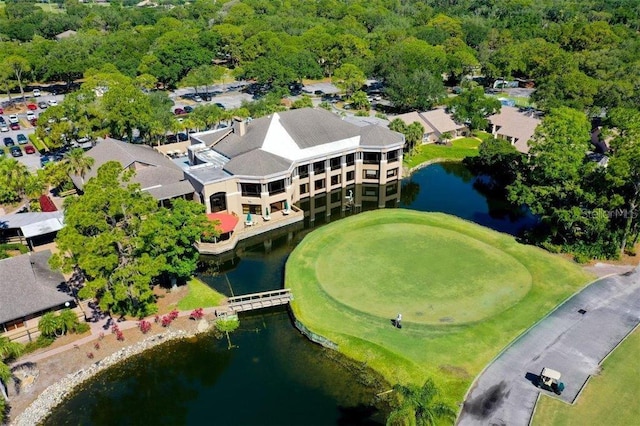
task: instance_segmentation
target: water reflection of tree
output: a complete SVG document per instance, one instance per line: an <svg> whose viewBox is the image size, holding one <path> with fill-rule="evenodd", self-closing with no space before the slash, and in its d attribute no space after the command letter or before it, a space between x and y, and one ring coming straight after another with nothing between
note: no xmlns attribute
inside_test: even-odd
<svg viewBox="0 0 640 426"><path fill-rule="evenodd" d="M478 176L473 183L473 186L476 191L485 197L487 203L489 216L495 219L499 219L503 220L506 218L512 222L516 222L527 216L528 210L523 206L516 205L508 201L505 188L495 184L492 178L485 176Z"/></svg>
<svg viewBox="0 0 640 426"><path fill-rule="evenodd" d="M407 206L412 204L417 198L420 192L420 185L415 181L410 179L402 182L400 198L401 204Z"/></svg>
<svg viewBox="0 0 640 426"><path fill-rule="evenodd" d="M460 178L463 182L468 183L472 182L475 179L476 175L465 166L461 163L457 162L444 162L439 164L444 171L448 174L452 174Z"/></svg>

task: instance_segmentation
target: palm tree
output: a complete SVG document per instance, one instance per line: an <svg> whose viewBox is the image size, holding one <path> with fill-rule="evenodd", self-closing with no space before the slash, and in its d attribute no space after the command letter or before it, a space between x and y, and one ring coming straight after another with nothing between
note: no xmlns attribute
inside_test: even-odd
<svg viewBox="0 0 640 426"><path fill-rule="evenodd" d="M57 319L59 324L62 329L64 334L76 330L79 324L78 318L76 314L72 310L68 309L63 309Z"/></svg>
<svg viewBox="0 0 640 426"><path fill-rule="evenodd" d="M6 383L11 377L11 371L9 367L5 362L8 359L16 357L20 355L22 351L22 346L18 343L10 341L7 337L0 337L0 389L4 400L8 400L8 396L7 392Z"/></svg>
<svg viewBox="0 0 640 426"><path fill-rule="evenodd" d="M52 312L48 312L41 317L38 324L38 328L42 335L51 337L52 336L57 336L61 335L60 330L60 322L58 317Z"/></svg>
<svg viewBox="0 0 640 426"><path fill-rule="evenodd" d="M85 151L81 148L75 148L67 153L65 156L65 163L67 171L71 174L78 175L84 184L84 177L94 163L94 158L85 155Z"/></svg>
<svg viewBox="0 0 640 426"><path fill-rule="evenodd" d="M395 384L394 389L399 396L399 405L389 416L387 420L387 425L406 424L415 424L418 426L435 425L438 419L449 420L454 420L456 415L455 409L443 403L434 400L439 393L437 388L432 380L428 379L421 388L415 385L407 385Z"/></svg>

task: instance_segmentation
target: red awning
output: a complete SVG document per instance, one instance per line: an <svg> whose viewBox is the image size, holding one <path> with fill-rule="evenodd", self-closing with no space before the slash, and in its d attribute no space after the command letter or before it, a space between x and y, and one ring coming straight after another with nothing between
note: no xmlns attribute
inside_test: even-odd
<svg viewBox="0 0 640 426"><path fill-rule="evenodd" d="M218 227L221 233L225 233L233 231L239 220L237 216L225 213L211 213L207 215L208 219L212 221L219 221L220 223Z"/></svg>

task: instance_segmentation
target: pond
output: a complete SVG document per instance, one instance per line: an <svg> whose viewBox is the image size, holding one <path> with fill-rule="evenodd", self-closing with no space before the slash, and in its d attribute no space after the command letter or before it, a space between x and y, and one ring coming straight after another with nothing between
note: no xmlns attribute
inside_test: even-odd
<svg viewBox="0 0 640 426"><path fill-rule="evenodd" d="M46 424L200 424L204 423L227 424L383 424L387 409L375 397L383 389L373 374L304 338L293 326L286 309L280 309L241 316L241 328L230 336L235 348L228 350L226 342L207 335L192 342L175 342L166 344L126 361L94 378L65 402L47 419ZM397 206L424 211L441 211L459 216L500 231L515 234L537 222L525 209L511 208L504 200L483 193L477 179L462 164L446 163L428 166L408 177L396 188L354 188L356 199L362 194L362 204L343 206L346 213L336 214L340 209L327 207L313 212L307 217L305 229L295 228L246 242L222 260L204 258L201 278L218 290L228 295L277 289L282 286L285 262L291 250L309 230L325 222L372 208ZM321 219L322 211L333 213L329 219Z"/></svg>

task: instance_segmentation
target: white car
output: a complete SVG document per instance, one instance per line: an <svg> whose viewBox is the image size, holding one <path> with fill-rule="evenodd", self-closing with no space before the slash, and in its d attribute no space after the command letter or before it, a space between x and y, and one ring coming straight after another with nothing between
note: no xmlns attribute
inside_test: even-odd
<svg viewBox="0 0 640 426"><path fill-rule="evenodd" d="M48 100L48 105L51 106L56 106L58 105L57 100L53 99L49 99L51 100Z"/></svg>
<svg viewBox="0 0 640 426"><path fill-rule="evenodd" d="M13 114L11 115L9 115L8 119L11 124L19 123L19 120L17 115Z"/></svg>
<svg viewBox="0 0 640 426"><path fill-rule="evenodd" d="M8 132L9 130L8 126L3 122L4 123L0 123L0 131L3 132Z"/></svg>
<svg viewBox="0 0 640 426"><path fill-rule="evenodd" d="M37 118L34 112L32 111L28 111L26 115L28 121L30 121Z"/></svg>
<svg viewBox="0 0 640 426"><path fill-rule="evenodd" d="M41 93L39 89L34 89L32 94L34 98L35 97L40 97L41 95Z"/></svg>

